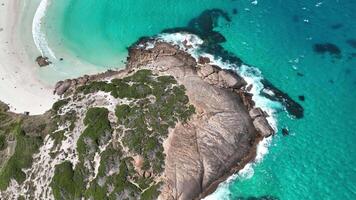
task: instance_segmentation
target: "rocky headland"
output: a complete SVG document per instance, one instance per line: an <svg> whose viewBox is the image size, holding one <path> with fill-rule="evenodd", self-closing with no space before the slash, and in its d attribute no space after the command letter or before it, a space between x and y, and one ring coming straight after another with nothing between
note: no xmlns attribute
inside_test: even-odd
<svg viewBox="0 0 356 200"><path fill-rule="evenodd" d="M237 172L255 158L257 145L262 138L271 136L275 132L266 119L267 115L262 109L256 107L249 92L250 86L238 75L232 71L219 68L204 57L196 59L179 47L165 42L146 40L142 40L129 48L126 68L120 71L110 71L96 75L61 81L56 84L54 92L62 97L46 114L39 116L29 116L10 113L3 104L0 113L7 123L0 122L1 131L0 156L0 197L7 199L17 198L34 199L149 199L181 200L200 199L214 191L219 184L232 174ZM28 149L27 153L22 151L25 145Z"/></svg>

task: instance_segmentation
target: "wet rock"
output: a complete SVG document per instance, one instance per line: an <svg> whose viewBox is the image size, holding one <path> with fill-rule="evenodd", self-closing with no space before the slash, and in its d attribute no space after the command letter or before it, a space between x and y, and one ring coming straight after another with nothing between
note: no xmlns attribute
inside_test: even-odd
<svg viewBox="0 0 356 200"><path fill-rule="evenodd" d="M40 67L44 67L49 65L52 63L50 62L48 57L38 56L36 59L36 61Z"/></svg>
<svg viewBox="0 0 356 200"><path fill-rule="evenodd" d="M274 131L266 119L267 118L261 117L257 117L253 122L253 124L257 130L261 135L263 137L268 137L274 134Z"/></svg>
<svg viewBox="0 0 356 200"><path fill-rule="evenodd" d="M247 86L246 89L247 92L250 92L253 86L252 84L251 84Z"/></svg>
<svg viewBox="0 0 356 200"><path fill-rule="evenodd" d="M252 94L247 92L239 91L239 96L240 96L243 103L247 108L249 110L250 110L255 106L255 102L252 99L253 94L252 96Z"/></svg>
<svg viewBox="0 0 356 200"><path fill-rule="evenodd" d="M300 99L298 100L305 101L305 96L301 95L297 97Z"/></svg>
<svg viewBox="0 0 356 200"><path fill-rule="evenodd" d="M222 82L224 86L225 84L227 88L239 89L247 84L245 80L233 72L225 70L222 70L218 72L220 82Z"/></svg>
<svg viewBox="0 0 356 200"><path fill-rule="evenodd" d="M275 87L272 83L265 79L264 78L261 82L266 90L269 90L273 92L273 95L270 94L266 92L262 92L262 95L274 101L279 101L286 109L288 113L298 119L303 118L304 114L304 109L300 104L295 101L286 93L282 91Z"/></svg>
<svg viewBox="0 0 356 200"><path fill-rule="evenodd" d="M250 110L249 113L249 114L252 119L256 119L258 117L265 117L265 115L264 111L260 108L254 108Z"/></svg>
<svg viewBox="0 0 356 200"><path fill-rule="evenodd" d="M287 128L283 128L282 131L282 135L285 136L289 135L289 130Z"/></svg>
<svg viewBox="0 0 356 200"><path fill-rule="evenodd" d="M210 63L210 58L201 56L198 58L198 63L203 65L206 64Z"/></svg>

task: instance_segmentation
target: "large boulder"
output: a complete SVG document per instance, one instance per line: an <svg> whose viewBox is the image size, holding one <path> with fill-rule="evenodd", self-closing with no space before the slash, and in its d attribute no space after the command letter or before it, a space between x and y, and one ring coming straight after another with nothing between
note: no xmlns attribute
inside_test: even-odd
<svg viewBox="0 0 356 200"><path fill-rule="evenodd" d="M261 135L263 137L268 137L274 134L274 130L272 128L269 124L266 118L261 116L254 119L253 124L258 131Z"/></svg>
<svg viewBox="0 0 356 200"><path fill-rule="evenodd" d="M48 57L40 56L39 55L36 59L36 61L40 67L44 67L49 65L52 63L50 62Z"/></svg>
<svg viewBox="0 0 356 200"><path fill-rule="evenodd" d="M55 93L58 95L62 95L70 88L72 84L72 80L67 79L67 80L61 82L56 84L56 86Z"/></svg>
<svg viewBox="0 0 356 200"><path fill-rule="evenodd" d="M222 84L226 87L230 88L239 89L247 84L246 81L235 73L227 70L222 70L218 73L219 75L219 79Z"/></svg>

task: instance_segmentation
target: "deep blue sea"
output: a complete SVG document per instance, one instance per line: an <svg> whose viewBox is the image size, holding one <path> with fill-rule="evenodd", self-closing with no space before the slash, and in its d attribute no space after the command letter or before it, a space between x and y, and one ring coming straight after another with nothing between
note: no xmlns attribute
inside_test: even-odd
<svg viewBox="0 0 356 200"><path fill-rule="evenodd" d="M222 185L213 195L217 199L279 199L283 200L320 199L356 199L356 0L260 0L256 1L230 0L107 0L63 0L51 1L44 19L43 28L57 57L62 57L59 47L66 50L70 55L98 67L94 70L103 71L109 68L121 68L127 53L127 48L141 36L153 36L165 29L186 26L190 20L198 16L207 9L220 9L228 13L231 18L230 22L222 18L217 21L214 30L220 33L226 38L223 47L240 58L246 63L256 67L262 72L263 76L302 105L305 111L303 119L295 119L282 109L278 110L277 118L279 131L274 137L262 162L255 165L248 177L238 177ZM67 77L79 75L71 73L75 70L75 65L66 65L57 68ZM282 128L289 129L289 135L284 136L280 133Z"/></svg>

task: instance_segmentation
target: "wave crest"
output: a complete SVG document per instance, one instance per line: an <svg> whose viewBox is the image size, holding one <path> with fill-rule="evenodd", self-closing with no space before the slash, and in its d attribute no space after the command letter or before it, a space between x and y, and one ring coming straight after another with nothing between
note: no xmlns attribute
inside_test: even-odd
<svg viewBox="0 0 356 200"><path fill-rule="evenodd" d="M41 30L42 26L42 20L46 13L46 10L50 2L49 0L41 0L41 1L36 11L33 19L32 28L32 34L34 42L37 48L40 52L42 56L49 57L53 59L57 59L54 53L49 46L45 35Z"/></svg>

